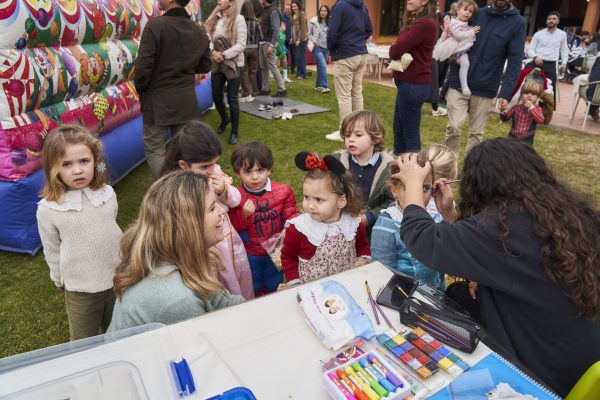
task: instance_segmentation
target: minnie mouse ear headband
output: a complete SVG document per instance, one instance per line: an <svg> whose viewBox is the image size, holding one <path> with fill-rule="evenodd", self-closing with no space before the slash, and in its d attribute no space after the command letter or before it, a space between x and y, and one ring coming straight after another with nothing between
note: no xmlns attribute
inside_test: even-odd
<svg viewBox="0 0 600 400"><path fill-rule="evenodd" d="M309 171L317 169L325 171L331 171L340 176L341 177L347 171L340 160L333 156L327 155L322 160L317 152L300 152L295 157L295 163L298 168L304 171Z"/></svg>

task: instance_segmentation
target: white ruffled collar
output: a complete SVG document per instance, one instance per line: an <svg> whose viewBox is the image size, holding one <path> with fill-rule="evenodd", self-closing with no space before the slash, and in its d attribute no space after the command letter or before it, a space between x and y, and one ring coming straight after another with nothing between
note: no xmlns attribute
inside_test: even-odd
<svg viewBox="0 0 600 400"><path fill-rule="evenodd" d="M42 204L51 209L59 211L68 211L72 210L77 211L81 211L83 207L83 193L94 207L98 207L107 202L116 194L110 185L106 185L99 190L93 190L88 187L81 190L71 190L66 192L63 196L63 201L59 203L55 201L48 201L43 199L37 204Z"/></svg>
<svg viewBox="0 0 600 400"><path fill-rule="evenodd" d="M401 222L403 217L403 212L396 200L387 207L389 208L383 209L379 212L383 213L387 213L394 221ZM431 196L429 203L427 204L426 209L429 213L432 217L433 215L439 213L435 204L435 200Z"/></svg>
<svg viewBox="0 0 600 400"><path fill-rule="evenodd" d="M353 217L346 213L342 213L340 220L336 222L328 224L314 220L306 213L287 221L286 225L293 224L299 232L305 235L311 244L319 247L328 236L334 236L340 233L343 234L346 240L350 241L354 239L360 222L360 217Z"/></svg>

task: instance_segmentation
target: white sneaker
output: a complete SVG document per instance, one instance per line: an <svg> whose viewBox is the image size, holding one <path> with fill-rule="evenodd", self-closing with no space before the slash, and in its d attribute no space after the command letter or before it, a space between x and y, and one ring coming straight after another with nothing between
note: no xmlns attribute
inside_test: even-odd
<svg viewBox="0 0 600 400"><path fill-rule="evenodd" d="M323 93L327 93L330 92L330 89L326 87L322 87L324 88L321 88L321 92Z"/></svg>
<svg viewBox="0 0 600 400"><path fill-rule="evenodd" d="M432 110L431 114L433 115L431 116L444 116L448 114L448 113L447 109L438 106L438 109L436 110Z"/></svg>
<svg viewBox="0 0 600 400"><path fill-rule="evenodd" d="M254 97L250 96L252 95L247 95L249 96L239 98L239 102L244 103L246 103L254 101Z"/></svg>
<svg viewBox="0 0 600 400"><path fill-rule="evenodd" d="M329 140L343 142L343 139L341 138L339 130L337 131L336 131L326 135L325 137Z"/></svg>
<svg viewBox="0 0 600 400"><path fill-rule="evenodd" d="M287 83L293 83L292 79L291 81L287 76L285 79L284 77L284 81Z"/></svg>

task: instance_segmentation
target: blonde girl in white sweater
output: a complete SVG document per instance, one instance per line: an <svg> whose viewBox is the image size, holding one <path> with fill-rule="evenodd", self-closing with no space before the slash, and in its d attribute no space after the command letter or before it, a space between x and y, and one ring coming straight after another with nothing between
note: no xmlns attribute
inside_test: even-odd
<svg viewBox="0 0 600 400"><path fill-rule="evenodd" d="M71 340L79 339L105 332L110 323L115 300L113 281L116 266L119 262L119 243L122 232L116 221L118 207L115 193L112 187L107 184L108 178L100 140L83 127L75 125L64 125L49 133L45 141L42 154L45 181L37 211L38 226L51 279L60 291L64 292Z"/></svg>

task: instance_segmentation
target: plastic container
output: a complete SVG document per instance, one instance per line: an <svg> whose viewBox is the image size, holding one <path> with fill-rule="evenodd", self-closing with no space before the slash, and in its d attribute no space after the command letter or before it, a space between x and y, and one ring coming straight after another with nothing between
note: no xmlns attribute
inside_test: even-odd
<svg viewBox="0 0 600 400"><path fill-rule="evenodd" d="M394 366L390 364L379 354L373 351L368 351L360 356L326 371L322 375L322 379L328 393L333 400L346 400L352 396L359 400L373 398L374 393L383 400L393 400L404 399L411 393L410 384L396 370ZM361 376L366 378L370 382L367 386L364 380ZM356 393L357 389L361 393Z"/></svg>
<svg viewBox="0 0 600 400"><path fill-rule="evenodd" d="M158 324L99 336L31 352L0 360L0 400L55 399L177 399L180 393L177 388L176 378L171 369L170 361L181 362L167 329L155 329L162 326Z"/></svg>
<svg viewBox="0 0 600 400"><path fill-rule="evenodd" d="M248 388L242 387L238 387L227 391L217 396L211 397L206 400L256 400L256 398L252 392Z"/></svg>

